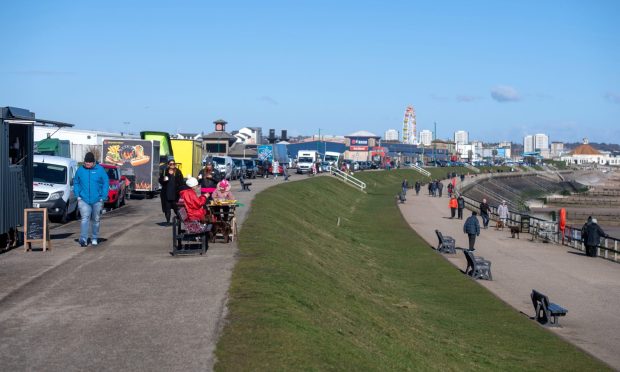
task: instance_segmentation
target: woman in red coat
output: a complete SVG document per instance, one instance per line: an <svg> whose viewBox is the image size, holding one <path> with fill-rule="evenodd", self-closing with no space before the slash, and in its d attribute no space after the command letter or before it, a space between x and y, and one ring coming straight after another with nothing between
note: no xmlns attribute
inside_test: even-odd
<svg viewBox="0 0 620 372"><path fill-rule="evenodd" d="M186 182L186 187L183 187L180 193L180 198L181 198L188 215L188 220L192 221L193 220L204 222L206 221L206 211L204 207L207 202L207 196L202 195L198 196L200 189L200 187L197 179L193 177L189 177Z"/></svg>

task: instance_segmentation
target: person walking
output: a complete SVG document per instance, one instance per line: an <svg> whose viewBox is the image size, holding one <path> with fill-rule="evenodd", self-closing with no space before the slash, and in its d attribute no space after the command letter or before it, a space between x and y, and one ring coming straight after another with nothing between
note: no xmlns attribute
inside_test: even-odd
<svg viewBox="0 0 620 372"><path fill-rule="evenodd" d="M497 212L498 214L503 227L505 227L508 219L509 211L505 200L502 200L502 201L498 208Z"/></svg>
<svg viewBox="0 0 620 372"><path fill-rule="evenodd" d="M109 179L107 174L103 167L96 163L93 152L88 152L85 156L83 165L77 170L74 178L73 189L74 193L77 197L81 219L79 245L85 248L88 244L88 237L92 222L91 238L90 242L92 246L97 246L100 226L100 216L104 201L108 200Z"/></svg>
<svg viewBox="0 0 620 372"><path fill-rule="evenodd" d="M416 196L418 196L421 188L421 185L419 181L416 181L415 184L415 188Z"/></svg>
<svg viewBox="0 0 620 372"><path fill-rule="evenodd" d="M288 181L289 176L288 173L287 166L288 165L284 164L282 166L284 181Z"/></svg>
<svg viewBox="0 0 620 372"><path fill-rule="evenodd" d="M408 183L407 179L404 179L401 185L402 189L402 193L405 195L406 195L408 187Z"/></svg>
<svg viewBox="0 0 620 372"><path fill-rule="evenodd" d="M608 237L608 236L597 223L597 218L592 218L591 222L586 224L585 229L585 238L582 234L582 241L584 242L586 249L586 255L590 257L597 257L597 248L600 244L600 239L603 237Z"/></svg>
<svg viewBox="0 0 620 372"><path fill-rule="evenodd" d="M465 207L465 202L463 197L461 196L463 195L459 195L457 199L458 217L458 219L463 219L463 210Z"/></svg>
<svg viewBox="0 0 620 372"><path fill-rule="evenodd" d="M463 232L467 234L468 236L469 250L472 251L476 249L474 247L476 238L480 233L480 226L477 217L477 212L472 210L472 214L465 222L463 228Z"/></svg>
<svg viewBox="0 0 620 372"><path fill-rule="evenodd" d="M486 198L483 198L483 200L480 204L479 209L480 207L480 215L482 219L483 223L483 228L486 229L488 228L489 220L489 215L490 207L488 203L487 202Z"/></svg>
<svg viewBox="0 0 620 372"><path fill-rule="evenodd" d="M444 185L441 181L438 181L437 185L438 187L438 196L441 197L442 197L442 196Z"/></svg>
<svg viewBox="0 0 620 372"><path fill-rule="evenodd" d="M431 196L432 196L432 183L433 185L432 181L430 181L427 187L428 187L428 195Z"/></svg>
<svg viewBox="0 0 620 372"><path fill-rule="evenodd" d="M279 174L279 161L274 159L273 163L272 164L272 172L274 176L274 180L276 180Z"/></svg>
<svg viewBox="0 0 620 372"><path fill-rule="evenodd" d="M455 195L452 195L449 201L449 207L451 211L451 219L454 219L458 205L457 199L456 199Z"/></svg>
<svg viewBox="0 0 620 372"><path fill-rule="evenodd" d="M453 193L453 188L451 183L448 183L447 188L447 190L449 198L451 198Z"/></svg>
<svg viewBox="0 0 620 372"><path fill-rule="evenodd" d="M177 168L174 160L169 160L166 168L159 178L159 182L162 187L160 194L162 201L162 212L164 213L166 220L166 224L170 224L171 212L172 209L178 217L178 208L176 203L179 198L179 193L181 188L184 184L182 172Z"/></svg>

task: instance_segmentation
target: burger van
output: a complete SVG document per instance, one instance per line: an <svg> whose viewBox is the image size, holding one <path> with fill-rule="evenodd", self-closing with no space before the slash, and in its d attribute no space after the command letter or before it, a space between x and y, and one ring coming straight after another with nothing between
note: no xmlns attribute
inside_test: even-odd
<svg viewBox="0 0 620 372"><path fill-rule="evenodd" d="M121 176L125 176L129 180L128 195L135 194L144 194L149 197L151 197L160 190L159 178L160 148L159 141L152 140L124 139L104 139L102 149L102 163L119 166Z"/></svg>

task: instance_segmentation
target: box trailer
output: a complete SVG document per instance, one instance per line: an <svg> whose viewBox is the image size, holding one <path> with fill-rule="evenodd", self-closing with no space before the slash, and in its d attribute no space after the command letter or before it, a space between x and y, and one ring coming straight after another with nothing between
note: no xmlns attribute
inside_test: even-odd
<svg viewBox="0 0 620 372"><path fill-rule="evenodd" d="M71 158L71 146L70 141L66 140L61 140L57 138L46 138L35 143L35 154L46 155L58 156L60 157Z"/></svg>
<svg viewBox="0 0 620 372"><path fill-rule="evenodd" d="M101 163L120 166L121 175L126 177L130 182L128 189L130 193L143 193L150 197L160 190L159 177L159 172L160 146L158 141L150 140L133 139L129 140L117 139L104 139Z"/></svg>
<svg viewBox="0 0 620 372"><path fill-rule="evenodd" d="M10 107L1 107L0 112L0 250L11 248L17 244L17 228L23 225L24 209L32 207L33 191L33 179L34 125L51 125L59 127L70 127L70 124L35 118L35 114L25 109Z"/></svg>
<svg viewBox="0 0 620 372"><path fill-rule="evenodd" d="M200 142L189 139L172 139L171 144L174 155L174 159L177 165L177 167L182 173L185 178L190 176L197 177L202 165L202 147Z"/></svg>

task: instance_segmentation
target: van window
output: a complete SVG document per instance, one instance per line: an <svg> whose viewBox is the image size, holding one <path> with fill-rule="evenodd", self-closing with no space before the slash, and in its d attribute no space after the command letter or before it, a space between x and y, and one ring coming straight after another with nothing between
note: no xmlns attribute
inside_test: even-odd
<svg viewBox="0 0 620 372"><path fill-rule="evenodd" d="M314 162L313 158L309 157L300 157L298 161L298 162L303 163L310 163Z"/></svg>
<svg viewBox="0 0 620 372"><path fill-rule="evenodd" d="M225 158L217 157L213 157L213 162L219 165L225 165Z"/></svg>
<svg viewBox="0 0 620 372"><path fill-rule="evenodd" d="M65 184L67 181L67 169L65 166L53 164L45 163L33 163L34 173L33 182L42 182L60 184Z"/></svg>

